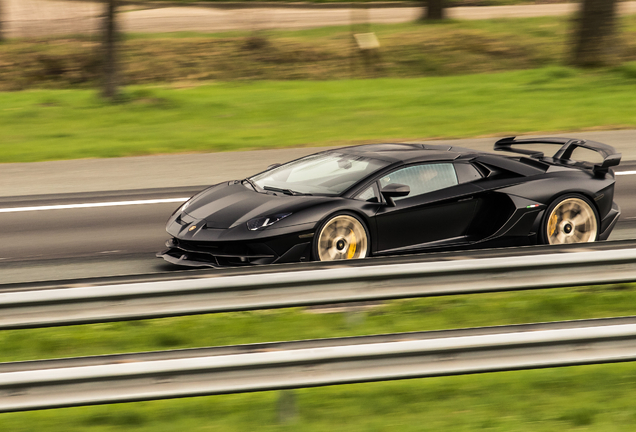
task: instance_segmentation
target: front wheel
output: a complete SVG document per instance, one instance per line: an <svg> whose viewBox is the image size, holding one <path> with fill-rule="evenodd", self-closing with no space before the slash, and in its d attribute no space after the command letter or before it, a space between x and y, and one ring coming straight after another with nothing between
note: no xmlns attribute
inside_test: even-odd
<svg viewBox="0 0 636 432"><path fill-rule="evenodd" d="M597 212L592 203L584 197L579 195L568 195L552 203L549 207L546 213L546 218L543 224L542 232L545 243L552 244L564 244L594 242L598 237L598 229L599 225Z"/></svg>
<svg viewBox="0 0 636 432"><path fill-rule="evenodd" d="M357 218L348 214L341 214L332 217L325 222L319 230L314 245L314 256L320 261L346 260L364 258L368 255L369 243L370 245L368 232L364 224Z"/></svg>

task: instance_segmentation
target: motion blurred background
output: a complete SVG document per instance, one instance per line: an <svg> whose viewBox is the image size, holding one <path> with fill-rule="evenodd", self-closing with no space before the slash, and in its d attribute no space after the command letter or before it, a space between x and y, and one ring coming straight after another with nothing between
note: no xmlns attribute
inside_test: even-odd
<svg viewBox="0 0 636 432"><path fill-rule="evenodd" d="M569 3L549 0L431 0L420 2L257 2L0 0L0 199L0 205L17 207L15 203L97 201L173 188L165 196L178 197L211 183L256 173L269 165L316 151L318 147L392 141L458 139L466 146L490 151L494 137L527 134L587 136L618 146L626 162L636 159L631 143L636 137L636 1L586 0ZM596 430L631 431L636 421L633 393L636 389L636 366L622 364L296 390L290 409L279 393L270 392L0 415L1 431L218 430L478 430L509 431ZM262 311L49 329L0 331L0 361L8 361L245 343L614 316L632 314L636 292L631 284L607 288L585 287L550 292L508 293L399 301L347 309ZM70 279L86 269L107 276L140 271L131 252L149 256L161 247L163 223L176 203L150 210L93 211L71 219L20 215L4 220L0 236L0 279L5 283L37 280L35 268ZM121 244L109 223L115 220L135 246ZM152 224L152 240L136 234ZM24 235L40 231L39 237L27 244ZM53 226L58 235L43 237Z"/></svg>

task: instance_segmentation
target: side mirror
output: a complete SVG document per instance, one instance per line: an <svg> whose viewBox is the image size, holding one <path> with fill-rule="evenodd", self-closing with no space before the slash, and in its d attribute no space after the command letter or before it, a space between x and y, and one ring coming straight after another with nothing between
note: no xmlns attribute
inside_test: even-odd
<svg viewBox="0 0 636 432"><path fill-rule="evenodd" d="M387 202L389 206L395 206L393 199L394 198L408 196L410 193L410 188L408 185L393 183L386 186L381 190L381 194Z"/></svg>
<svg viewBox="0 0 636 432"><path fill-rule="evenodd" d="M281 163L274 163L276 164L272 164L267 167L267 170L270 170L274 168L278 167L282 165Z"/></svg>

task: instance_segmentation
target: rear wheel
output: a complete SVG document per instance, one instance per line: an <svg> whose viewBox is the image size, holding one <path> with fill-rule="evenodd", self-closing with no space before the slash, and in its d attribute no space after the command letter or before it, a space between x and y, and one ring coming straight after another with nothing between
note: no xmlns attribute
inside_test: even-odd
<svg viewBox="0 0 636 432"><path fill-rule="evenodd" d="M585 197L578 195L568 195L557 200L551 204L546 213L546 218L543 225L543 237L548 244L563 244L593 242L597 240L598 236L598 229L599 225L597 212L592 203Z"/></svg>
<svg viewBox="0 0 636 432"><path fill-rule="evenodd" d="M368 232L363 222L351 215L347 214L339 214L328 219L321 227L318 231L314 244L314 255L318 261L324 261L343 260L364 258L368 255L369 243L370 245Z"/></svg>

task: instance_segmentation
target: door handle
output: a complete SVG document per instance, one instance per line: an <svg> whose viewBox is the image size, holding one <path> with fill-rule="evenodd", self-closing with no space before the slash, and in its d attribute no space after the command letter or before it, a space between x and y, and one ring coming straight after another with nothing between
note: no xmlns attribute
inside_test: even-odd
<svg viewBox="0 0 636 432"><path fill-rule="evenodd" d="M473 199L475 197L471 196L470 197L459 199L458 202L468 201Z"/></svg>

